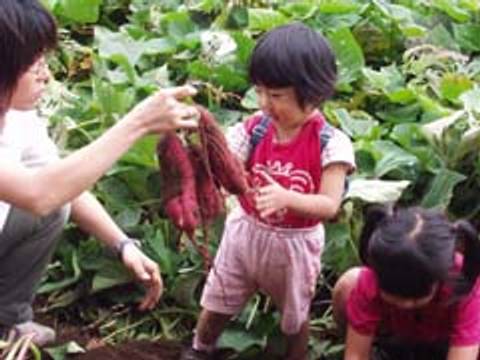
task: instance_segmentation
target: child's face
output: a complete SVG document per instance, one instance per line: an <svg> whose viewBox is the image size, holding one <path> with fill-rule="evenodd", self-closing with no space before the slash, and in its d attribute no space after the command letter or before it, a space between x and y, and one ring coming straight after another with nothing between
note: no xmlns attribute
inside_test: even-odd
<svg viewBox="0 0 480 360"><path fill-rule="evenodd" d="M44 57L43 55L20 77L10 102L10 107L19 110L32 110L35 106L37 102L41 97L50 78L50 73Z"/></svg>
<svg viewBox="0 0 480 360"><path fill-rule="evenodd" d="M300 123L307 119L315 108L310 105L306 105L304 109L299 104L293 87L269 88L262 85L256 85L255 88L259 106L264 113L271 117L276 124L280 126L285 125L286 127Z"/></svg>
<svg viewBox="0 0 480 360"><path fill-rule="evenodd" d="M394 295L385 292L380 290L380 297L386 302L399 308L407 310L410 309L414 309L422 307L428 304L434 297L438 288L438 284L433 284L430 294L420 298L407 298Z"/></svg>

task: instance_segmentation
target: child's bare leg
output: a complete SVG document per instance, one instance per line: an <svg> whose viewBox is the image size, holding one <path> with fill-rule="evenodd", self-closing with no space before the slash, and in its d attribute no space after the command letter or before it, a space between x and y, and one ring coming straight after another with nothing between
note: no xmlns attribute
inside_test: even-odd
<svg viewBox="0 0 480 360"><path fill-rule="evenodd" d="M306 360L308 357L308 344L310 331L309 326L309 318L303 324L300 329L300 331L296 334L291 335L287 335L287 353L286 360Z"/></svg>
<svg viewBox="0 0 480 360"><path fill-rule="evenodd" d="M361 268L359 267L354 267L345 272L338 280L335 285L332 294L332 299L333 317L337 325L338 330L343 334L346 330L347 319L346 318L346 307L349 295L351 291L357 283L358 278Z"/></svg>
<svg viewBox="0 0 480 360"><path fill-rule="evenodd" d="M196 350L211 352L214 348L217 341L231 317L232 315L223 314L203 309L200 314L196 329L196 333L194 338L193 347Z"/></svg>

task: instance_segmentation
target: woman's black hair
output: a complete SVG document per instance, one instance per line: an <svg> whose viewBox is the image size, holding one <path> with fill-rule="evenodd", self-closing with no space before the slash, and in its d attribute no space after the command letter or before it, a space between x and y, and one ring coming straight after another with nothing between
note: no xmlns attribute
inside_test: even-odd
<svg viewBox="0 0 480 360"><path fill-rule="evenodd" d="M335 57L326 39L316 31L300 23L293 23L278 27L268 32L261 37L254 48L249 65L249 79L252 84L261 85L272 88L293 87L300 106L311 105L317 106L333 95L337 73Z"/></svg>
<svg viewBox="0 0 480 360"><path fill-rule="evenodd" d="M376 206L367 212L367 219L360 238L360 255L363 262L374 270L377 276L380 288L390 294L406 298L418 298L430 295L434 283L452 281L456 297L461 296L470 292L477 278L480 274L480 244L477 232L467 221L458 221L453 225L442 212L434 210L428 210L417 207L403 208L380 207ZM463 243L464 257L462 272L458 275L454 275L455 254L459 240Z"/></svg>
<svg viewBox="0 0 480 360"><path fill-rule="evenodd" d="M36 0L0 0L0 116L3 115L9 106L10 99L19 79L22 75L45 51L53 49L56 45L57 41L57 28L56 23L52 15Z"/></svg>

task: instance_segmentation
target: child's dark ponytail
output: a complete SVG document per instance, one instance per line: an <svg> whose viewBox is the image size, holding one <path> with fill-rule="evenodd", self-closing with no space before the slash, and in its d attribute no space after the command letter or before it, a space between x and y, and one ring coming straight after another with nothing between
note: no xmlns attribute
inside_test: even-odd
<svg viewBox="0 0 480 360"><path fill-rule="evenodd" d="M365 217L366 219L360 236L359 251L359 255L362 263L367 265L369 264L368 257L368 250L371 237L374 232L381 223L391 215L392 211L392 207L389 205L381 206L383 205L372 205L367 209Z"/></svg>
<svg viewBox="0 0 480 360"><path fill-rule="evenodd" d="M463 258L464 256L462 271L462 276L456 284L456 295L463 295L467 294L472 290L477 278L480 274L480 242L478 238L478 233L470 223L466 221L461 220L454 223L454 229L457 235L457 239L460 241L463 248Z"/></svg>

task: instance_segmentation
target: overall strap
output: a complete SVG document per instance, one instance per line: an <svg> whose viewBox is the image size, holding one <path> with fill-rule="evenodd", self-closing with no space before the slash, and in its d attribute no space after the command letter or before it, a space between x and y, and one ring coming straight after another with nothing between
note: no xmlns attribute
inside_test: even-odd
<svg viewBox="0 0 480 360"><path fill-rule="evenodd" d="M252 152L255 148L258 145L265 135L268 129L269 123L270 125L270 118L264 115L263 115L260 121L253 127L251 131L250 144L250 152Z"/></svg>

